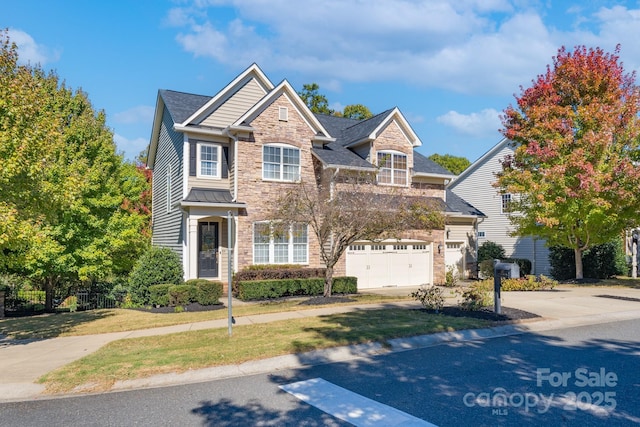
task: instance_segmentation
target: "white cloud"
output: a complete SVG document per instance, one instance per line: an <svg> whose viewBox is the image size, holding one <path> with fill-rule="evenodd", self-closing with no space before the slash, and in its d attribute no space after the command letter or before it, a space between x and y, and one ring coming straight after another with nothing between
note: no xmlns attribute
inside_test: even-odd
<svg viewBox="0 0 640 427"><path fill-rule="evenodd" d="M283 0L197 0L192 3L170 13L171 20L181 27L177 40L185 50L199 57L210 57L221 63L241 67L256 62L268 71L283 70L287 76L293 70L314 81L359 82L394 80L470 94L510 95L542 73L562 45L586 44L611 49L615 46L614 40L623 40L623 53L632 55L636 60L624 62L636 67L640 64L640 44L634 43L640 35L640 11L617 6L610 9L602 8L588 16L589 25L582 25L583 15L558 9L551 10L541 1L516 10L508 0L441 0L419 1L411 0L356 2L337 0L307 0L302 7L292 7L290 2ZM551 12L563 13L562 19L571 21L565 30L558 29L549 22Z"/></svg>
<svg viewBox="0 0 640 427"><path fill-rule="evenodd" d="M436 118L438 122L454 129L461 134L477 137L488 136L494 136L501 127L500 114L496 109L484 109L479 112L475 112L468 114L462 114L456 111L450 111L443 115Z"/></svg>
<svg viewBox="0 0 640 427"><path fill-rule="evenodd" d="M114 114L113 118L116 123L130 124L137 123L150 123L153 119L154 113L155 111L153 107L149 106L137 106L125 111Z"/></svg>
<svg viewBox="0 0 640 427"><path fill-rule="evenodd" d="M19 58L20 62L24 64L29 63L34 65L37 64L43 65L48 63L57 61L61 54L57 51L51 51L50 49L43 45L36 43L32 36L25 32L11 27L8 32L10 40L17 45Z"/></svg>
<svg viewBox="0 0 640 427"><path fill-rule="evenodd" d="M130 160L134 160L138 154L146 148L148 144L148 139L142 138L129 139L123 136L118 134L114 134L114 140L118 148L118 152L123 152L126 159Z"/></svg>

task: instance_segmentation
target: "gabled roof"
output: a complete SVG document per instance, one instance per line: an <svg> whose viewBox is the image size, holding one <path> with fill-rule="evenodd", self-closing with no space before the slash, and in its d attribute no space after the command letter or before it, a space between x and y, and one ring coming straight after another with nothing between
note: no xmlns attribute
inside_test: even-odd
<svg viewBox="0 0 640 427"><path fill-rule="evenodd" d="M271 91L274 87L270 80L266 76L258 66L254 63L221 90L205 104L195 111L188 117L184 120L176 123L182 126L186 126L190 124L199 123L202 119L210 114L218 108L222 103L228 99L249 81L255 79L262 87L265 93Z"/></svg>
<svg viewBox="0 0 640 427"><path fill-rule="evenodd" d="M321 148L313 148L312 153L328 167L345 167L369 170L374 170L375 166L352 151L347 147L353 147L364 141L374 140L385 127L393 120L397 120L407 137L414 147L421 145L420 140L410 127L397 107L385 111L365 120L359 120L323 114L314 114L318 120L336 141ZM453 175L430 160L425 158L414 151L414 171L423 174L452 176ZM416 155L419 157L416 164Z"/></svg>
<svg viewBox="0 0 640 427"><path fill-rule="evenodd" d="M159 97L163 100L164 104L172 118L174 123L181 123L188 119L193 113L201 108L210 101L213 97L200 95L191 94L169 90L159 90Z"/></svg>
<svg viewBox="0 0 640 427"><path fill-rule="evenodd" d="M233 125L238 126L245 124L249 124L267 107L277 98L283 95L292 103L310 128L316 133L320 133L325 136L330 136L328 132L314 114L310 110L287 80L283 80L279 85L274 88L268 93L256 104L239 118L236 121Z"/></svg>
<svg viewBox="0 0 640 427"><path fill-rule="evenodd" d="M452 190L446 189L446 214L455 214L465 216L469 216L486 217L486 215L480 211L463 199L451 191Z"/></svg>
<svg viewBox="0 0 640 427"><path fill-rule="evenodd" d="M462 182L465 178L471 174L476 170L489 159L493 157L511 142L511 141L504 137L503 139L479 158L468 167L449 184L449 188L452 188L456 186L458 182Z"/></svg>

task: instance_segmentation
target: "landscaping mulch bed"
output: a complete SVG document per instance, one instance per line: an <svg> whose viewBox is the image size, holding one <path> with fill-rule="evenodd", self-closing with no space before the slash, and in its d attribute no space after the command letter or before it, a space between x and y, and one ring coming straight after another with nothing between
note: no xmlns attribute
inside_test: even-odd
<svg viewBox="0 0 640 427"><path fill-rule="evenodd" d="M190 304L182 306L183 309L182 312L196 312L216 310L222 309L225 307L223 304L211 305L203 305L196 303L190 303ZM176 307L168 306L166 307L150 307L132 308L135 310L152 313L176 313Z"/></svg>
<svg viewBox="0 0 640 427"><path fill-rule="evenodd" d="M540 317L539 315L518 309L507 307L501 307L502 314L497 314L491 309L474 310L474 311L463 310L459 307L455 306L445 306L438 312L441 314L456 317L466 317L489 320L496 321L513 321L531 319ZM435 312L432 310L420 309L431 313Z"/></svg>

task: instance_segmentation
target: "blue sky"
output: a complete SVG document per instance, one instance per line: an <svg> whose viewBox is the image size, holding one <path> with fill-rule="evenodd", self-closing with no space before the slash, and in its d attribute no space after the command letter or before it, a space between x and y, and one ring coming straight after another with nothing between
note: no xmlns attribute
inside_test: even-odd
<svg viewBox="0 0 640 427"><path fill-rule="evenodd" d="M131 160L148 144L158 88L212 96L255 61L276 85L285 78L299 91L305 83L317 82L335 110L354 103L365 104L374 114L398 106L423 142L420 152L426 155L436 153L463 156L473 161L501 140L499 114L514 101L514 95L545 70L560 46L598 46L610 52L621 43L621 58L627 71L640 70L640 1L472 0L304 0L129 0L92 1L88 0L23 0L3 3L0 28L9 28L11 40L18 44L21 59L56 71L69 87L86 91L95 108L105 111L119 149Z"/></svg>

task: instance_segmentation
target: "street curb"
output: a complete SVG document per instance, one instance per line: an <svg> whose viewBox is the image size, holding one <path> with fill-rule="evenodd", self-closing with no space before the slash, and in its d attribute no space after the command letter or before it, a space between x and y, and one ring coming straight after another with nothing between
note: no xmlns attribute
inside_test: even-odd
<svg viewBox="0 0 640 427"><path fill-rule="evenodd" d="M303 353L286 355L239 364L200 369L179 373L162 374L151 377L132 380L116 381L110 391L121 391L144 388L150 388L201 382L245 376L354 360L366 359L380 355L420 349L453 342L465 342L552 330L564 327L574 327L640 318L640 310L584 316L567 319L534 319L486 328L446 332L403 338L389 339L386 346L378 342L331 348Z"/></svg>
<svg viewBox="0 0 640 427"><path fill-rule="evenodd" d="M620 312L595 314L560 319L548 318L538 318L512 322L488 328L463 330L410 337L390 339L384 345L378 342L331 348L296 354L290 354L264 359L245 362L241 364L229 365L156 375L146 378L118 381L106 393L195 383L253 375L354 360L365 360L376 356L431 347L437 345L455 342L466 342L529 333L535 333L557 329L593 325L640 318L640 309ZM0 395L12 394L11 398L6 399L0 398L0 403L33 400L42 400L89 395L102 394L106 391L95 392L90 389L76 389L73 393L49 395L42 394L44 386L37 384L5 384L0 389ZM13 392L4 394L4 390Z"/></svg>

